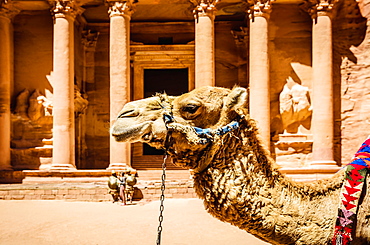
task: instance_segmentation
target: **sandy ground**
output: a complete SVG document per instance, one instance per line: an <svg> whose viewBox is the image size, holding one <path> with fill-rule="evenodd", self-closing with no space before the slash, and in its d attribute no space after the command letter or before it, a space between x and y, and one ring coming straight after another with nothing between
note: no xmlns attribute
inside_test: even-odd
<svg viewBox="0 0 370 245"><path fill-rule="evenodd" d="M0 205L0 245L42 245L46 244L61 245L103 245L107 244L136 245L156 244L159 209L159 200L148 203L139 203L135 205L122 206L112 203L49 201L9 201L1 200ZM267 244L255 238L251 235L235 227L214 218L205 211L200 199L165 199L165 206L161 245L258 245Z"/></svg>

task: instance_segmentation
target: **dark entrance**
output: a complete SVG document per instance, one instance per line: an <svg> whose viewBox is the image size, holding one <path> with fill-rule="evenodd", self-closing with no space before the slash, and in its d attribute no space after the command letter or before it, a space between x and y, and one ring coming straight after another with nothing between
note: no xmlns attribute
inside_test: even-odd
<svg viewBox="0 0 370 245"><path fill-rule="evenodd" d="M158 93L165 93L169 95L177 96L182 94L188 92L188 68L182 69L144 69L144 98L150 97ZM162 157L164 153L163 150L158 150L146 144L142 144L142 147L135 147L134 153L135 163L138 163L133 166L137 169L156 169L161 168L162 161ZM179 169L173 165L169 166L166 168ZM139 148L141 148L141 154L136 155Z"/></svg>
<svg viewBox="0 0 370 245"><path fill-rule="evenodd" d="M169 95L177 96L182 94L188 92L188 69L144 69L144 97L146 98L154 95L157 93L165 93ZM146 144L143 144L143 155L163 155L163 150L158 150Z"/></svg>

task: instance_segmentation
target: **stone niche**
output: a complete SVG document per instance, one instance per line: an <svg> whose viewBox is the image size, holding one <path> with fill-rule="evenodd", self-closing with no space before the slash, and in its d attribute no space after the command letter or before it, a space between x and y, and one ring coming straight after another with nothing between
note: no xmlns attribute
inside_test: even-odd
<svg viewBox="0 0 370 245"><path fill-rule="evenodd" d="M14 111L11 116L12 129L11 146L11 153L13 169L17 170L30 169L42 169L43 165L51 164L52 148L52 127L53 123L52 112L52 102L44 96L37 90L31 92L25 88L17 97Z"/></svg>
<svg viewBox="0 0 370 245"><path fill-rule="evenodd" d="M185 70L187 74L185 81L181 80L180 84L180 78L175 76L168 80L177 87L183 87L188 91L194 89L195 69L195 49L194 42L189 42L188 44L178 45L144 45L140 43L132 43L130 48L133 72L133 99L135 100L154 95L153 92L162 92L157 83L150 82L146 83L154 85L148 89L150 92L145 89L146 79L144 73L148 70L163 70L168 74L168 70L174 69ZM133 167L137 169L160 169L163 161L163 155L152 155L152 153L146 154L142 143L134 143L132 148L133 152ZM180 95L174 93L174 91L164 91L171 95ZM174 169L178 169L178 167L172 165L168 167ZM173 85L169 86L165 86L167 90Z"/></svg>
<svg viewBox="0 0 370 245"><path fill-rule="evenodd" d="M52 102L37 90L31 92L25 88L16 98L15 108L11 115L12 130L11 143L11 151L12 165L14 170L36 169L41 170L47 170L50 168L52 161L53 137L52 131L53 127L53 120L52 111L53 107ZM75 117L77 118L86 110L88 103L87 99L83 96L75 86L74 104L75 110Z"/></svg>
<svg viewBox="0 0 370 245"><path fill-rule="evenodd" d="M277 162L283 167L290 168L297 168L308 167L308 163L311 159L312 151L312 142L313 144L312 136L310 132L312 112L312 108L310 98L309 88L295 82L293 78L290 75L286 80L284 87L279 96L279 110L280 114L275 118L275 124L278 124L280 134L276 135L273 139L275 143L275 154Z"/></svg>

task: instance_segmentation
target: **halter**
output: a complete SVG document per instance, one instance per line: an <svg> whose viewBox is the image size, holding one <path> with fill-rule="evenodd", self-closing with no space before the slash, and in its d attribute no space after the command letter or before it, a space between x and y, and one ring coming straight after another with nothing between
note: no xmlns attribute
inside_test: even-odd
<svg viewBox="0 0 370 245"><path fill-rule="evenodd" d="M197 127L180 125L175 126L173 125L176 124L172 111L172 105L168 101L167 95L159 94L157 95L160 99L160 105L163 110L163 120L165 124L167 131L164 147L166 152L169 150L173 142L171 136L172 132L177 131L182 132L186 134L190 134L193 136L191 142L195 144L205 145L211 142L214 142L216 137L222 136L235 130L239 128L241 122L246 116L238 114L237 118L231 122L224 126L221 126L215 129L207 128L205 129ZM202 161L197 168L193 169L193 173L200 173L204 171L209 165L213 157L215 149L210 149L211 154L207 154L209 159L206 161Z"/></svg>
<svg viewBox="0 0 370 245"><path fill-rule="evenodd" d="M159 104L163 110L163 119L167 132L164 146L165 148L165 153L166 155L169 148L171 145L171 136L172 130L170 130L169 124L175 121L174 120L174 119L172 111L172 106L168 101L167 96L164 94L160 94L156 95L160 98L160 102Z"/></svg>

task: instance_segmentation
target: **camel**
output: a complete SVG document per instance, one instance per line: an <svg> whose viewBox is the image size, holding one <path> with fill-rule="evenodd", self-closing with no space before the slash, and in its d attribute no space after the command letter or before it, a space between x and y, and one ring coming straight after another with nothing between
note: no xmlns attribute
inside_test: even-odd
<svg viewBox="0 0 370 245"><path fill-rule="evenodd" d="M271 244L328 244L332 240L340 199L340 194L344 179L344 170L340 171L331 178L312 182L297 182L293 181L280 172L278 166L270 155L259 136L256 122L249 117L247 107L247 90L238 86L231 90L226 88L205 86L177 97L159 94L152 97L130 102L123 107L111 129L111 134L118 142L144 142L154 147L166 149L175 164L191 170L193 175L195 193L203 200L206 209L213 217L236 226ZM353 239L352 244L370 244L370 177L367 180L359 206L356 227L352 235Z"/></svg>

